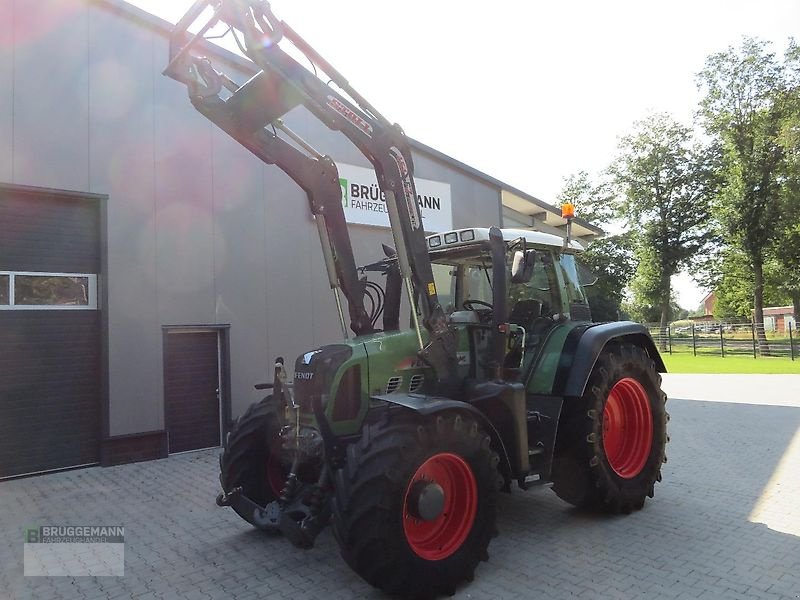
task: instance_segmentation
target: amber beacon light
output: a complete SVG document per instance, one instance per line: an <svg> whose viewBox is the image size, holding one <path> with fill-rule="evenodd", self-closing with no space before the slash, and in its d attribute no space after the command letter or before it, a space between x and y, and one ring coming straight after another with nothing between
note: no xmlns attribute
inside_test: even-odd
<svg viewBox="0 0 800 600"><path fill-rule="evenodd" d="M562 216L566 221L566 235L564 241L564 247L565 249L569 247L571 239L572 220L575 215L575 204L568 202L566 202L561 205Z"/></svg>

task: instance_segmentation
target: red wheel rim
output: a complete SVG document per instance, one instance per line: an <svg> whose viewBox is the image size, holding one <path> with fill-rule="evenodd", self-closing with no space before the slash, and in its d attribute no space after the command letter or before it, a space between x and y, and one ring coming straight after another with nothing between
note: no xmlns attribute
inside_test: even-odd
<svg viewBox="0 0 800 600"><path fill-rule="evenodd" d="M280 438L277 438L271 445L268 457L266 463L266 479L268 487L276 497L280 496L286 481L286 476L280 459L282 447Z"/></svg>
<svg viewBox="0 0 800 600"><path fill-rule="evenodd" d="M649 399L646 391L640 382L632 378L623 378L614 385L609 394L603 413L603 445L606 456L611 467L618 476L627 479L637 476L644 468L651 450L653 434L653 426Z"/></svg>
<svg viewBox="0 0 800 600"><path fill-rule="evenodd" d="M429 458L418 468L409 482L405 493L403 509L403 527L406 538L412 550L423 559L435 561L445 559L457 551L464 542L472 528L476 516L478 501L477 484L471 468L461 457L450 453L440 453ZM437 518L428 521L417 519L411 514L409 507L409 493L413 485L420 481L438 484L442 488L444 495L443 509Z"/></svg>

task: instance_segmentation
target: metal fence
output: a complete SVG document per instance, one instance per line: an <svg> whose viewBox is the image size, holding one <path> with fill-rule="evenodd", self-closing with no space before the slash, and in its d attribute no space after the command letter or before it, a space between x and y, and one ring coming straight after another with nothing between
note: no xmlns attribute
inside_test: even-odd
<svg viewBox="0 0 800 600"><path fill-rule="evenodd" d="M659 324L646 324L653 338L661 351L671 353L683 353L690 352L696 355L717 355L722 356L735 355L742 356L747 355L756 358L760 356L800 358L800 343L797 330L793 328L792 323L788 323L785 331L765 328L763 323L744 323L705 322L683 326L668 326L662 329Z"/></svg>

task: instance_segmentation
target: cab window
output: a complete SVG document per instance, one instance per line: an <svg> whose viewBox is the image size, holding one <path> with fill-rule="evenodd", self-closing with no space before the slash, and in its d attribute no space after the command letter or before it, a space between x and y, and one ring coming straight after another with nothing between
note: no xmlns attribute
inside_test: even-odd
<svg viewBox="0 0 800 600"><path fill-rule="evenodd" d="M481 265L464 265L464 300L476 300L492 304L493 298L489 267Z"/></svg>
<svg viewBox="0 0 800 600"><path fill-rule="evenodd" d="M538 251L532 277L529 282L521 284L511 284L509 294L509 308L512 313L516 303L526 300L536 300L542 303L541 316L550 317L561 313L561 309L558 278L557 280L555 262L551 253L544 251Z"/></svg>
<svg viewBox="0 0 800 600"><path fill-rule="evenodd" d="M566 296L569 303L576 303L585 304L587 303L583 288L580 282L576 263L574 255L568 254L564 254L560 256L559 264L561 269L565 287Z"/></svg>
<svg viewBox="0 0 800 600"><path fill-rule="evenodd" d="M453 265L441 264L433 263L432 265L434 280L439 301L445 313L448 314L458 309L455 305L455 277L457 273L457 267Z"/></svg>

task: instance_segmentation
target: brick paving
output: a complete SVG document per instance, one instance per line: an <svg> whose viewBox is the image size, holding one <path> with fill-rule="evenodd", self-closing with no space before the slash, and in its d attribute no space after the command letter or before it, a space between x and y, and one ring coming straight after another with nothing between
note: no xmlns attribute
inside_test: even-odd
<svg viewBox="0 0 800 600"><path fill-rule="evenodd" d="M490 545L490 561L479 566L475 581L459 588L455 598L496 598L800 599L800 377L786 380L781 407L763 397L734 398L735 391L725 391L725 398L714 397L716 377L674 376L666 381L666 390L687 398L694 388L704 400L674 399L669 401L671 442L662 482L643 511L618 518L589 515L570 508L546 488L500 496L499 536ZM329 530L323 533L312 551L295 550L286 540L255 531L229 510L214 505L217 488L217 451L202 451L151 462L108 468L91 468L0 483L0 599L15 598L104 600L113 598L158 599L311 599L384 598L345 567ZM96 523L125 525L125 577L23 577L23 529L36 524L92 524Z"/></svg>

